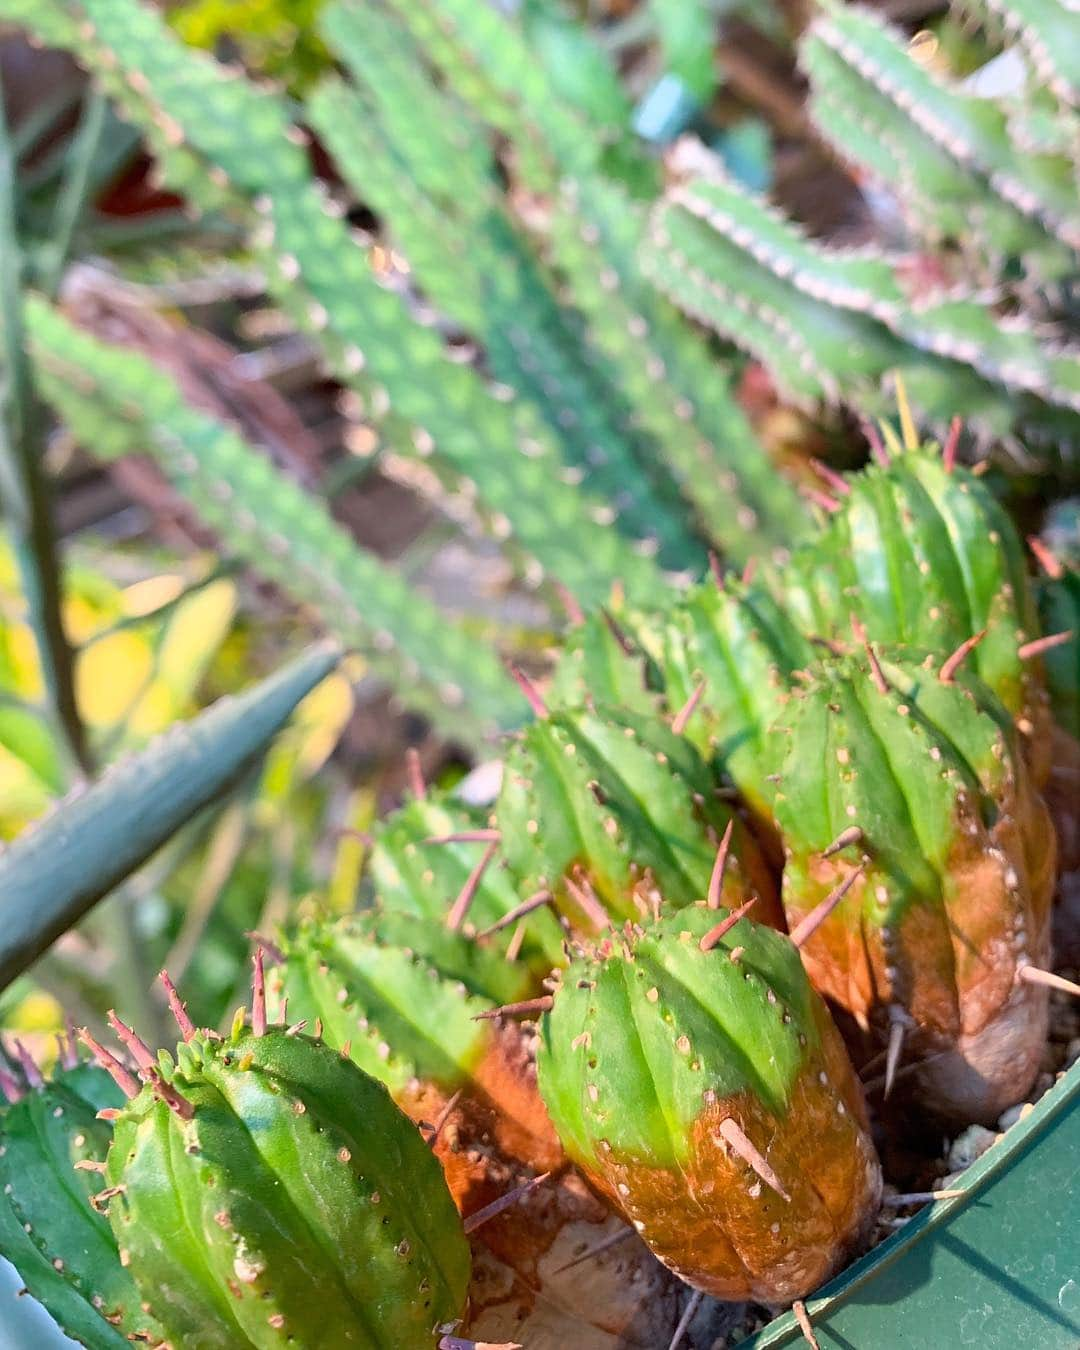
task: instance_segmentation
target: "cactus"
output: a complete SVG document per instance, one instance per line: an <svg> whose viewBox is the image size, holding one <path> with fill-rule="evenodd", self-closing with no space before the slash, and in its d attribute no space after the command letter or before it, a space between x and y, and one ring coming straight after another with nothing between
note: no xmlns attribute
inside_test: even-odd
<svg viewBox="0 0 1080 1350"><path fill-rule="evenodd" d="M300 1016L352 1061L385 1084L397 1104L418 1123L437 1124L433 1143L457 1206L471 1214L501 1193L523 1167L544 1173L561 1161L560 1150L537 1094L528 1043L519 1027L492 1016L497 1007L521 1005L536 989L530 972L445 926L390 910L328 924L310 920L281 940L281 963L270 970L271 1008L288 1006L290 1017Z"/></svg>
<svg viewBox="0 0 1080 1350"><path fill-rule="evenodd" d="M767 732L778 713L794 672L809 665L814 660L814 650L782 606L760 585L727 580L721 584L710 580L691 590L668 614L660 663L669 705L679 708L701 688L700 702L684 733L703 754L715 758L720 769L733 781L769 840L775 834L768 777L773 767L767 748Z"/></svg>
<svg viewBox="0 0 1080 1350"><path fill-rule="evenodd" d="M633 926L579 956L565 973L541 1024L538 1066L541 1090L568 1154L598 1189L621 1208L659 1259L692 1285L723 1298L787 1301L811 1291L866 1239L880 1193L880 1173L859 1090L841 1041L788 939L757 924L693 904L645 927Z"/></svg>
<svg viewBox="0 0 1080 1350"><path fill-rule="evenodd" d="M615 707L645 715L656 714L661 704L661 677L655 664L625 627L629 617L620 613L617 617L605 611L585 615L576 611L559 649L558 660L550 682L545 691L545 701L550 708L574 708L588 704ZM633 616L629 621L631 627L636 627Z"/></svg>
<svg viewBox="0 0 1080 1350"><path fill-rule="evenodd" d="M467 1243L440 1170L418 1130L395 1108L384 1087L336 1051L296 1027L268 1025L258 957L249 1027L241 1009L227 1038L196 1030L176 1003L183 1039L174 1054L153 1055L131 1030L112 1020L138 1067L141 1083L87 1034L82 1034L130 1100L116 1113L102 1198L127 1267L168 1339L178 1344L223 1347L327 1344L432 1350L438 1331L458 1321L465 1301L470 1265Z"/></svg>
<svg viewBox="0 0 1080 1350"><path fill-rule="evenodd" d="M889 373L900 371L918 408L941 426L956 412L985 435L1005 435L1016 421L1043 433L1061 424L1076 427L1080 403L1080 360L1075 349L1039 336L1021 321L1002 322L970 287L937 281L928 295L909 294L912 258L873 250L847 251L811 242L800 229L728 176L719 162L698 146L683 142L674 163L689 170L656 208L643 260L649 274L676 302L750 351L772 369L786 393L803 400L848 398L874 411L882 410L880 387Z"/></svg>
<svg viewBox="0 0 1080 1350"><path fill-rule="evenodd" d="M69 426L103 459L134 451L151 452L177 488L219 534L223 545L301 602L313 606L329 629L359 647L387 680L405 673L425 684L412 697L436 719L451 717L459 731L464 713L474 734L512 723L513 690L493 655L477 654L475 642L397 574L356 546L319 500L294 483L232 429L185 403L172 377L145 358L102 342L77 328L42 300L32 299L26 305L31 344L43 392L65 416Z"/></svg>
<svg viewBox="0 0 1080 1350"><path fill-rule="evenodd" d="M3 0L0 13L67 45L90 67L108 71L107 88L119 95L121 110L145 130L169 182L203 210L225 205L252 228L252 242L267 265L267 284L303 330L311 333L345 383L353 386L378 419L392 407L398 452L424 456L434 453L459 482L470 482L500 525L537 563L586 598L600 599L613 575L643 599L659 593L660 574L654 563L609 527L619 515L610 503L588 497L560 479L558 446L534 405L507 399L507 390L489 386L476 369L451 361L438 334L408 314L404 298L376 278L364 248L313 179L284 101L232 74L201 53L184 49L154 12L133 0L86 0L87 23L69 29L54 12L67 13L62 0L50 0L44 19L20 0ZM588 536L592 546L584 552L575 541Z"/></svg>
<svg viewBox="0 0 1080 1350"><path fill-rule="evenodd" d="M655 209L641 260L648 274L679 305L759 357L788 396L805 401L848 401L872 415L882 412L882 383L900 370L919 413L941 428L957 412L986 439L1020 431L1034 446L1065 454L1080 434L1080 361L1047 285L1063 284L1076 270L1080 231L1074 191L1077 117L1073 108L1042 109L1037 88L999 103L961 91L922 64L880 19L863 8L826 3L804 36L799 56L810 79L810 113L839 155L893 186L912 237L855 250L816 243L791 221L734 182L702 147L686 140L671 155L675 181ZM994 6L1012 31L1033 38L1040 22L1005 0ZM1044 16L1049 26L1076 24L1055 5ZM1044 290L1013 284L1014 263ZM1036 121L1046 134L1033 141Z"/></svg>
<svg viewBox="0 0 1080 1350"><path fill-rule="evenodd" d="M1037 1071L1046 1029L1046 989L1031 978L1048 960L1050 900L1054 884L1054 838L1046 808L1031 783L1009 716L988 689L959 665L967 647L945 661L867 647L866 654L822 663L792 697L775 730L780 775L773 808L785 840L784 905L792 931L821 919L801 948L814 985L863 1023L890 1037L890 1083L905 1037L920 1099L945 1119L991 1121L1026 1091ZM838 902L822 919L829 895Z"/></svg>
<svg viewBox="0 0 1080 1350"><path fill-rule="evenodd" d="M15 1265L28 1293L42 1303L66 1334L92 1350L120 1350L134 1342L158 1345L161 1336L152 1319L141 1309L135 1285L122 1264L109 1222L91 1202L111 1137L111 1126L97 1114L119 1106L123 1100L109 1076L98 1068L78 1061L73 1044L61 1037L61 1063L47 1082L25 1050L19 1046L24 1082L0 1070L0 1089L10 1104L0 1112L0 1254Z"/></svg>
<svg viewBox="0 0 1080 1350"><path fill-rule="evenodd" d="M550 890L556 907L585 932L596 932L611 923L649 914L661 898L677 907L704 899L721 879L725 902L736 906L756 897L764 920L778 919L771 875L750 831L719 798L707 766L690 744L660 720L606 707L549 711L540 704L537 717L508 752L496 815L506 860L527 893ZM726 868L714 862L722 842Z"/></svg>
<svg viewBox="0 0 1080 1350"><path fill-rule="evenodd" d="M971 656L971 667L1014 716L1038 783L1045 779L1049 732L1047 702L1039 658L1040 625L1020 538L1005 510L978 476L955 463L957 425L943 454L936 444L920 445L903 402L904 444L886 427L890 447L878 446L879 461L850 476L831 475L823 500L830 518L820 537L797 552L789 565L775 573L776 590L803 630L827 638L847 638L853 616L873 642L901 643L946 654L976 635L982 635Z"/></svg>
<svg viewBox="0 0 1080 1350"><path fill-rule="evenodd" d="M563 960L563 933L553 915L545 910L531 911L528 916L514 917L521 899L515 881L505 869L494 864L495 841L480 814L426 790L413 796L374 827L368 869L378 901L388 910L395 910L434 925L444 925L454 904L462 909L458 928L467 938L494 928L503 935L499 944L510 942L516 958L540 979Z"/></svg>

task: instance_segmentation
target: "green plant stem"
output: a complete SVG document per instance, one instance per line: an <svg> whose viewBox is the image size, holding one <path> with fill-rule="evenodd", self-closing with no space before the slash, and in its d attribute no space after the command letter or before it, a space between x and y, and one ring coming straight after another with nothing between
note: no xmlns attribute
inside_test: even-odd
<svg viewBox="0 0 1080 1350"><path fill-rule="evenodd" d="M75 232L86 208L94 161L99 147L108 109L107 99L101 90L92 86L86 96L79 125L68 152L64 177L54 211L51 240L42 282L44 288L50 296L55 297L59 289Z"/></svg>
<svg viewBox="0 0 1080 1350"><path fill-rule="evenodd" d="M22 324L22 261L15 232L14 165L5 117L0 105L0 357L3 363L3 385L0 391L0 496L13 538L14 551L40 655L51 708L68 758L82 774L90 775L93 767L76 701L72 653L62 622L62 589L47 485L41 462L45 427L43 410L35 394L26 354Z"/></svg>

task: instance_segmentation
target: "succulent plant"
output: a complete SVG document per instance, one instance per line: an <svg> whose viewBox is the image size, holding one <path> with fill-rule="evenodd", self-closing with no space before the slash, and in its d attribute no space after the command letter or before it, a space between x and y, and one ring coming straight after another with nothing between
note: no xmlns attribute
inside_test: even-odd
<svg viewBox="0 0 1080 1350"><path fill-rule="evenodd" d="M867 646L865 654L824 662L792 697L775 733L780 774L774 805L785 843L784 904L793 936L820 906L829 909L801 948L814 985L865 1024L889 1030L891 1079L904 1035L918 1068L915 1086L924 1103L948 1119L989 1121L1022 1096L1035 1076L1046 1029L1046 990L1031 977L1049 958L1049 910L1054 881L1055 844L1048 813L1030 778L1008 715L989 690L959 665L967 646L946 660Z"/></svg>
<svg viewBox="0 0 1080 1350"><path fill-rule="evenodd" d="M133 1343L157 1344L161 1338L152 1318L140 1307L139 1295L129 1272L123 1267L109 1221L90 1202L113 1132L97 1112L119 1105L123 1099L107 1074L95 1066L79 1062L72 1042L62 1040L60 1064L47 1082L21 1044L18 1048L22 1079L0 1070L0 1090L10 1104L0 1112L0 1254L16 1266L27 1291L45 1307L66 1334L92 1350L118 1350Z"/></svg>
<svg viewBox="0 0 1080 1350"><path fill-rule="evenodd" d="M497 1007L525 1002L537 989L529 969L439 923L390 910L363 914L333 923L307 922L282 941L282 962L270 970L271 1011L287 998L290 1017L303 1019L365 1071L384 1083L399 1106L417 1121L437 1122L450 1109L449 1128L439 1131L438 1152L445 1158L452 1191L463 1207L475 1172L448 1157L457 1151L457 1134L489 1135L497 1155L545 1170L560 1161L560 1151L537 1094L527 1046L520 1028L491 1015Z"/></svg>
<svg viewBox="0 0 1080 1350"><path fill-rule="evenodd" d="M769 834L774 833L768 779L770 765L766 750L766 734L791 683L791 673L811 663L816 653L784 609L761 585L720 579L695 586L667 615L661 664L668 700L672 707L684 706L698 688L703 690L695 713L686 726L685 736L704 754L716 759L721 770L735 783L756 818Z"/></svg>
<svg viewBox="0 0 1080 1350"><path fill-rule="evenodd" d="M541 1024L538 1061L540 1088L567 1152L594 1185L624 1212L653 1252L683 1280L722 1298L779 1302L802 1296L822 1282L866 1236L880 1197L880 1168L866 1125L862 1098L842 1042L789 939L758 924L696 904L626 930L582 951L563 976Z"/></svg>
<svg viewBox="0 0 1080 1350"><path fill-rule="evenodd" d="M538 716L506 754L502 788L496 812L504 855L527 893L549 890L559 911L582 931L595 933L609 923L648 915L661 898L676 907L704 899L710 890L718 848L725 843L726 869L722 869L724 901L735 905L757 896L762 917L778 919L772 877L751 831L720 798L709 768L685 738L661 719L606 707L548 710L534 693Z"/></svg>
<svg viewBox="0 0 1080 1350"><path fill-rule="evenodd" d="M465 1302L470 1266L467 1242L439 1167L419 1131L394 1105L384 1087L339 1053L296 1027L267 1024L260 953L256 958L250 1027L241 1009L227 1038L196 1030L173 995L183 1038L174 1055L156 1055L115 1017L112 1022L136 1064L141 1082L86 1033L82 1035L129 1099L117 1112L99 1205L106 1206L124 1262L169 1341L189 1347L357 1345L366 1349L431 1350L440 1328L457 1323Z"/></svg>
<svg viewBox="0 0 1080 1350"><path fill-rule="evenodd" d="M417 780L406 801L374 827L368 870L381 905L387 910L417 916L440 928L450 922L468 938L498 925L519 961L533 971L538 980L563 961L563 933L554 915L542 909L516 921L513 917L521 899L513 877L496 863L497 839L481 813L432 792Z"/></svg>
<svg viewBox="0 0 1080 1350"><path fill-rule="evenodd" d="M596 704L626 709L645 715L657 713L662 700L659 670L638 641L637 624L628 625L623 615L617 616L605 610L584 615L575 609L571 617L571 625L560 643L558 661L544 695L548 707L571 708Z"/></svg>
<svg viewBox="0 0 1080 1350"><path fill-rule="evenodd" d="M902 443L886 424L887 445L875 436L876 460L854 475L828 474L828 492L818 495L830 517L818 539L800 549L779 576L777 589L801 630L828 638L848 638L852 616L862 624L870 641L906 644L946 654L977 634L983 635L971 658L972 667L1014 717L1040 783L1048 768L1048 709L1040 664L1039 619L1020 538L1007 513L978 475L955 462L958 422L943 450L933 443L920 445L905 403L901 399Z"/></svg>

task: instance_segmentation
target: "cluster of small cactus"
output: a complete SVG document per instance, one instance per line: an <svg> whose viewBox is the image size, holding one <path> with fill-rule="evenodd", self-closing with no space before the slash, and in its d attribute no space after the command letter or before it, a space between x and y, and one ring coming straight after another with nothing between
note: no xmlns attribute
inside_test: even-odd
<svg viewBox="0 0 1080 1350"><path fill-rule="evenodd" d="M1067 673L1053 666L1055 737L1042 663L1072 652L1070 632L1042 633L1033 585L1014 526L954 447L919 443L904 402L901 436L885 425L872 464L848 476L827 471L818 528L786 568L714 576L660 608L583 612L566 596L573 623L554 670L540 679L513 670L533 719L508 747L489 813L428 787L413 756L406 799L368 837L367 902L344 918L319 912L256 939L253 1005L225 1038L194 1030L171 984L165 986L184 1039L174 1055L155 1055L117 1018L121 1056L82 1035L129 1101L98 1113L66 1079L98 1071L67 1065L48 1087L23 1055L23 1083L5 1073L8 1186L3 1248L64 1327L106 1346L111 1329L158 1344L323 1344L314 1325L331 1318L337 1345L459 1346L487 1333L483 1280L468 1303L470 1256L505 1270L521 1306L556 1307L579 1324L628 1330L642 1314L633 1296L597 1305L576 1266L633 1238L635 1279L653 1281L653 1333L688 1311L678 1289L776 1306L806 1297L870 1239L883 1182L866 1105L844 1039L882 1057L886 1090L949 1127L992 1121L1031 1087L1046 1040L1050 966L1056 835L1041 789L1074 768ZM27 1208L33 1148L105 1176L88 1214L81 1189ZM1048 584L1043 612L1058 617L1073 602L1068 572L1036 541ZM586 1254L544 1264L572 1228Z"/></svg>

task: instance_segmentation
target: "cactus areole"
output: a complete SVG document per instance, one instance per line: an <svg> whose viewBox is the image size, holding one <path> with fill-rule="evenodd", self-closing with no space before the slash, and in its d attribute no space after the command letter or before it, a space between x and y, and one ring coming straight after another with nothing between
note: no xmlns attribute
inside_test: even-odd
<svg viewBox="0 0 1080 1350"><path fill-rule="evenodd" d="M776 732L781 766L775 808L785 839L784 903L793 931L832 889L862 867L849 892L801 948L814 985L862 1021L899 1024L909 1031L907 1056L924 1061L916 1080L923 1104L956 1122L991 1121L1026 1091L1037 1071L1046 1031L1047 991L1019 978L1022 967L1047 963L1055 858L1054 835L1045 806L1034 790L1008 714L983 683L948 662L869 648L864 655L821 664L813 681L793 695Z"/></svg>
<svg viewBox="0 0 1080 1350"><path fill-rule="evenodd" d="M880 1169L866 1126L861 1092L823 1002L808 983L797 951L787 938L744 918L718 933L717 912L696 904L601 942L570 965L542 1022L538 1062L541 1091L568 1153L597 1187L622 1209L654 1253L682 1279L720 1298L779 1302L805 1295L827 1278L866 1237L880 1197Z"/></svg>
<svg viewBox="0 0 1080 1350"><path fill-rule="evenodd" d="M116 1117L106 1174L109 1215L122 1254L148 1307L176 1347L361 1347L365 1350L433 1350L440 1327L457 1322L465 1303L470 1267L468 1244L438 1165L419 1131L394 1105L384 1087L322 1042L281 1026L267 1027L257 994L250 1030L239 1017L228 1039L192 1031L174 1059L163 1053L155 1062L141 1043L134 1043L144 1085Z"/></svg>

